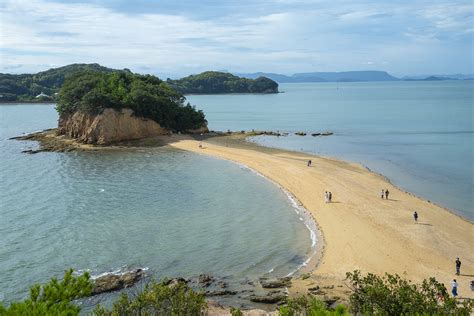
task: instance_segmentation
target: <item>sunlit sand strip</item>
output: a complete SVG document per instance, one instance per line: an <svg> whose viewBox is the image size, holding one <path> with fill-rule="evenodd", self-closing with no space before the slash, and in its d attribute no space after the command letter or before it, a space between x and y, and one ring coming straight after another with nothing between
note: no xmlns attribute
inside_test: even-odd
<svg viewBox="0 0 474 316"><path fill-rule="evenodd" d="M296 197L315 218L324 237L325 242L323 255L317 266L312 272L317 277L332 277L342 281L346 272L356 269L379 274L387 272L399 274L416 281L433 276L448 286L451 280L455 277L459 284L459 292L462 297L474 297L474 293L469 288L470 281L474 279L474 224L434 204L402 191L388 182L385 178L369 171L361 165L300 153L267 149L257 146L236 146L224 141L203 142L203 148L199 147L199 141L187 139L178 139L169 145L173 147L229 160L246 165L277 183ZM459 256L462 262L461 276L456 276L454 261ZM333 192L333 203L324 203L324 191ZM390 193L389 200L380 199L380 189L388 189ZM414 223L412 215L415 209L420 216L418 225ZM314 162L311 168L306 165L308 158Z"/></svg>

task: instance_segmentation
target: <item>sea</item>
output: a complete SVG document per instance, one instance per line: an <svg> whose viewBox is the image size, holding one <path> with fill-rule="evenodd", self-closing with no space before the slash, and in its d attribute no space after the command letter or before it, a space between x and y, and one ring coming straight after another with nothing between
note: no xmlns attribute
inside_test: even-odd
<svg viewBox="0 0 474 316"><path fill-rule="evenodd" d="M8 138L56 126L58 118L53 104L0 105L0 302L8 303L25 298L31 285L46 282L52 277L61 277L66 269L72 268L79 273L88 270L93 277L109 272L120 273L129 269L142 268L150 278L158 280L170 277L195 278L201 274L208 274L225 282L230 290L238 290L250 282L258 283L260 277L280 277L295 274L315 252L317 242L314 229L295 199L272 182L247 167L223 160L166 148L153 148L138 150L121 150L102 152L41 153L27 154L22 151L39 147L36 142L12 140ZM96 304L109 304L117 294L105 294L84 303L87 309Z"/></svg>
<svg viewBox="0 0 474 316"><path fill-rule="evenodd" d="M38 147L37 142L11 140L12 137L56 126L58 118L53 104L0 105L0 301L9 302L24 298L28 293L28 286L62 274L68 267L94 275L136 267L143 268L156 279L175 276L195 277L202 273L214 275L235 286L263 276L276 277L294 274L314 254L318 241L297 202L278 186L246 167L222 160L166 148L88 152L26 154L21 151ZM262 145L311 153L359 163L386 176L397 186L448 208L468 220L474 220L473 169L473 81L442 81L436 82L314 83L281 84L279 94L188 95L188 101L205 112L210 129L219 131L266 130L285 132L288 136L258 136L249 140ZM314 137L310 134L327 131L334 135ZM300 131L307 132L306 136L294 135ZM102 303L100 297L93 303Z"/></svg>

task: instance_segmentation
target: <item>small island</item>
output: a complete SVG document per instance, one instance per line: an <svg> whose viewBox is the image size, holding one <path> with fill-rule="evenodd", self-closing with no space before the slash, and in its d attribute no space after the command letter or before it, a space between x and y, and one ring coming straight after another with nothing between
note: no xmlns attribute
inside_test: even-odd
<svg viewBox="0 0 474 316"><path fill-rule="evenodd" d="M82 143L103 145L121 141L145 138L168 134L173 132L190 133L204 133L208 131L204 113L185 102L186 98L167 84L155 76L135 74L127 71L115 72L84 71L74 74L66 79L60 91L56 108L59 114L58 134L68 136Z"/></svg>
<svg viewBox="0 0 474 316"><path fill-rule="evenodd" d="M128 69L118 70L105 67L95 63L93 64L73 64L57 68L54 68L34 74L10 74L0 73L0 102L57 102L59 95L59 91L66 78L76 73L85 71L108 72L130 72Z"/></svg>
<svg viewBox="0 0 474 316"><path fill-rule="evenodd" d="M242 78L229 73L213 71L207 71L196 75L192 75L178 80L167 79L167 83L178 91L184 94L214 94L237 93L278 93L278 83L266 77L259 77L255 79Z"/></svg>

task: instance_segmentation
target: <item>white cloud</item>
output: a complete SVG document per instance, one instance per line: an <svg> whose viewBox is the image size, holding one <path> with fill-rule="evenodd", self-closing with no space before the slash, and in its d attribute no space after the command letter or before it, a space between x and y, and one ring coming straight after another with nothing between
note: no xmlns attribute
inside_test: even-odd
<svg viewBox="0 0 474 316"><path fill-rule="evenodd" d="M375 64L394 67L386 70L406 71L418 65L403 62L392 52L402 52L417 61L422 55L436 57L436 53L445 56L449 36L472 36L466 21L470 5L420 6L408 4L350 2L304 1L297 1L292 8L287 0L270 0L265 2L269 9L256 12L234 12L214 18L198 18L193 15L175 15L152 12L137 14L132 14L92 4L49 2L45 0L4 0L1 5L0 71L34 71L53 65L61 65L77 62L97 62L108 66L150 72L187 74L208 69L228 69L232 71L274 71L287 73L320 70L326 71L360 69L369 60Z"/></svg>

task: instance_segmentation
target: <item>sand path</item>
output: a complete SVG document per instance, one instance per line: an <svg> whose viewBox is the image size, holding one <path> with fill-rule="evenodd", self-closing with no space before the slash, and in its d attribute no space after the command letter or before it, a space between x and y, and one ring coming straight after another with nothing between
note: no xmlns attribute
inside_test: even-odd
<svg viewBox="0 0 474 316"><path fill-rule="evenodd" d="M346 272L356 269L379 274L386 272L402 274L415 281L434 276L449 287L450 281L456 277L460 286L459 291L461 296L474 298L474 293L469 288L469 282L474 279L474 224L440 207L398 189L381 176L371 172L359 165L300 153L260 149L256 146L242 147L216 142L203 141L203 148L199 148L197 140L184 139L169 144L173 147L242 163L250 167L276 182L293 194L312 214L324 235L324 252L319 264L312 272L315 276L344 279ZM459 256L462 262L461 276L455 276L454 260ZM325 191L332 191L334 203L326 204L323 196ZM382 188L390 190L389 200L381 199L380 192ZM415 225L412 214L415 209L419 214L419 223ZM309 158L313 161L312 167L307 167L306 163Z"/></svg>

